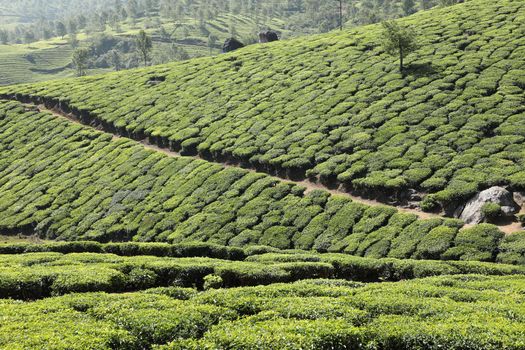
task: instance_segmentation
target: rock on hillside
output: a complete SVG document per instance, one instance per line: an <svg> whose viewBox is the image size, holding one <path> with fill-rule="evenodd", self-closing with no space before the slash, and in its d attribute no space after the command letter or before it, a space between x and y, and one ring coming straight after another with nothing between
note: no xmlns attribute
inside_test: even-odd
<svg viewBox="0 0 525 350"><path fill-rule="evenodd" d="M502 215L507 216L511 216L515 214L519 211L519 207L513 199L513 194L504 188L495 186L479 193L466 203L465 207L460 207L456 214L463 221L468 224L477 224L483 222L486 218L481 208L487 203L494 203L501 206Z"/></svg>
<svg viewBox="0 0 525 350"><path fill-rule="evenodd" d="M244 47L245 45L241 42L238 40L234 38L230 38L225 41L225 42L222 49L223 53L231 52L239 49Z"/></svg>

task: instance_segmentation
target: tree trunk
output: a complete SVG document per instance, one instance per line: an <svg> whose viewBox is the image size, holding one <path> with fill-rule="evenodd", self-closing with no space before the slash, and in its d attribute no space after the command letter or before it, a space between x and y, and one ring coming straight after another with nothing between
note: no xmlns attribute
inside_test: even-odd
<svg viewBox="0 0 525 350"><path fill-rule="evenodd" d="M400 46L400 51L399 49L400 55L400 72L403 73L404 67L403 61L404 57L403 52L403 50Z"/></svg>

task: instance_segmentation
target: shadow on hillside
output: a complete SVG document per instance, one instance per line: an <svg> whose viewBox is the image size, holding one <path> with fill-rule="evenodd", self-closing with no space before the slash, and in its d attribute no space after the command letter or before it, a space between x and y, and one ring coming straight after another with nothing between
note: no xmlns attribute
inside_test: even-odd
<svg viewBox="0 0 525 350"><path fill-rule="evenodd" d="M431 63L414 63L405 67L404 72L405 75L410 75L418 77L428 76L432 75L437 74L440 72L434 68Z"/></svg>

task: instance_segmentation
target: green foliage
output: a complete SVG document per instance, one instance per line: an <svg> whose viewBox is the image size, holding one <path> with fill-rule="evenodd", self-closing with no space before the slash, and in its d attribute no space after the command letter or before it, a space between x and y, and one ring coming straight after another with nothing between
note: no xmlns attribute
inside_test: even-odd
<svg viewBox="0 0 525 350"><path fill-rule="evenodd" d="M479 275L459 275L435 277L390 283L361 284L335 280L310 280L287 284L227 289L213 289L179 300L153 292L118 294L91 293L75 294L30 302L0 301L0 316L5 323L0 332L0 346L7 348L102 349L214 349L219 348L242 349L343 349L354 348L407 349L519 349L522 343L523 327L522 291L525 281L523 276L490 277Z"/></svg>
<svg viewBox="0 0 525 350"><path fill-rule="evenodd" d="M499 204L490 202L484 204L481 209L482 214L486 217L488 221L498 218L502 214L501 207Z"/></svg>
<svg viewBox="0 0 525 350"><path fill-rule="evenodd" d="M352 281L376 282L383 281L395 281L440 275L469 274L502 275L525 274L525 267L490 263L473 262L382 259L365 258L340 254L323 254L292 251L284 251L280 253L271 253L252 255L244 261L237 261L207 258L175 258L144 256L125 257L101 253L36 253L0 255L0 298L11 298L27 300L44 298L54 295L103 291L108 292L121 292L134 291L156 288L150 293L168 295L183 301L193 294L183 287L196 287L200 289L237 287L295 281L306 279L324 279L337 278ZM520 248L521 236L508 236L498 260L523 265L523 249ZM429 256L434 252L423 245L418 251Z"/></svg>
<svg viewBox="0 0 525 350"><path fill-rule="evenodd" d="M80 77L85 75L86 74L88 59L89 61L89 53L88 49L84 48L79 48L74 51L72 57L72 63L76 70L76 74Z"/></svg>
<svg viewBox="0 0 525 350"><path fill-rule="evenodd" d="M458 233L454 241L454 246L446 251L443 256L444 259L487 261L493 261L497 253L499 243L504 235L496 226L488 224L480 224L480 225L470 228L462 230Z"/></svg>
<svg viewBox="0 0 525 350"><path fill-rule="evenodd" d="M223 284L223 280L220 276L214 275L208 275L204 277L203 282L204 280L204 284L203 286L204 290L215 289L221 288Z"/></svg>
<svg viewBox="0 0 525 350"><path fill-rule="evenodd" d="M404 67L404 58L418 48L418 45L415 32L411 29L398 24L398 22L390 21L388 22L383 22L383 48L387 54L394 56L399 56L400 64L400 70L403 71ZM406 6L405 11L410 11L413 6Z"/></svg>
<svg viewBox="0 0 525 350"><path fill-rule="evenodd" d="M51 101L61 100L74 110L83 111L95 125L103 124L107 130L142 140L147 137L154 143L208 159L246 165L271 173L299 177L307 174L328 184L342 183L368 196L402 196L410 188L429 194L422 205L427 210L464 200L479 191L494 185L503 185L518 189L523 188L523 155L519 148L525 139L522 130L523 63L520 59L521 36L510 34L518 31L524 5L520 2L505 0L502 4L483 0L473 0L451 7L423 11L395 22L401 28L421 28L417 38L421 48L408 56L403 78L393 67L394 59L387 56L381 45L383 26L376 25L323 35L314 40L308 37L263 45L253 45L231 54L71 81L66 80L1 88L0 93ZM258 216L245 217L245 224L259 220ZM177 200L168 198L167 206L178 206ZM305 239L304 246L313 245L315 238ZM230 237L220 236L216 242L225 243ZM272 62L263 68L260 62Z"/></svg>
<svg viewBox="0 0 525 350"><path fill-rule="evenodd" d="M304 194L304 189L289 183L282 183L264 175L237 168L225 168L202 160L180 157L170 157L144 149L135 142L126 139L112 140L109 135L67 122L49 114L25 110L21 103L4 101L0 105L0 135L5 148L0 149L5 164L12 164L0 172L0 229L9 232L28 230L50 239L77 241L25 246L9 245L0 247L0 252L8 253L41 252L104 252L122 256L151 255L161 257L209 257L241 261L247 254L240 248L252 245L265 245L253 251L271 251L271 247L279 249L314 249L321 252L345 252L359 256L409 258L425 258L427 253L416 253L419 242L435 227L449 227L448 223L441 220L418 220L413 216L401 214L391 207L371 207L319 190ZM447 242L444 235L441 244L451 246L452 237ZM135 242L110 243L129 240L150 242L146 244ZM21 138L30 138L33 142L18 143ZM144 276L146 284L155 278ZM77 242L81 239L102 242Z"/></svg>
<svg viewBox="0 0 525 350"><path fill-rule="evenodd" d="M142 58L145 66L147 66L148 60L149 60L149 56L153 46L152 41L152 40L144 30L141 30L138 34L135 39L136 46L138 51Z"/></svg>

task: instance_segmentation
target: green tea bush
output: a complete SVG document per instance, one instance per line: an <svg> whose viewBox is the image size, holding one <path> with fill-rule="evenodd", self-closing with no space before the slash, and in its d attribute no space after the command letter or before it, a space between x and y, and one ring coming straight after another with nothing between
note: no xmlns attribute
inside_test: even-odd
<svg viewBox="0 0 525 350"><path fill-rule="evenodd" d="M223 280L220 276L214 275L208 275L204 277L203 282L204 280L204 284L203 286L204 290L215 289L221 288L223 284Z"/></svg>
<svg viewBox="0 0 525 350"><path fill-rule="evenodd" d="M462 260L494 261L498 248L499 243L504 235L496 226L488 224L481 224L472 228L461 230L456 236L454 242L454 246L447 250L443 255L443 259Z"/></svg>
<svg viewBox="0 0 525 350"><path fill-rule="evenodd" d="M279 254L273 253L252 256L245 261L237 261L206 258L173 258L146 256L123 257L110 254L84 253L61 254L57 253L33 253L17 255L0 255L0 261L3 267L0 271L0 298L37 299L63 294L104 291L109 292L124 292L160 288L156 294L179 295L183 292L182 300L187 293L182 287L204 289L218 285L227 288L315 279L343 279L349 281L363 281L367 282L394 281L440 275L469 274L502 275L525 274L525 267L491 263L451 261L380 259L365 258L341 254L324 254L290 251ZM522 262L511 260L517 256L522 256L521 250L502 251L499 260L517 263ZM521 235L512 240L509 235L509 242L519 241Z"/></svg>

